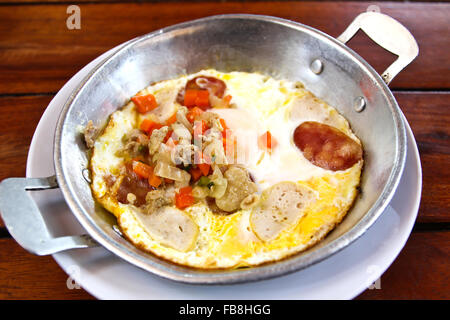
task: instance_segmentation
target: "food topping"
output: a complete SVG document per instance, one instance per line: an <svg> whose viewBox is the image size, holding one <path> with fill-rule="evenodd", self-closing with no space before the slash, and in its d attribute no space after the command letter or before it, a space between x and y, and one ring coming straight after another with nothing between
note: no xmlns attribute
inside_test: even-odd
<svg viewBox="0 0 450 320"><path fill-rule="evenodd" d="M142 211L143 212L147 214L150 214L165 206L172 205L173 202L170 196L166 190L153 190L149 192L148 192L145 199L146 203Z"/></svg>
<svg viewBox="0 0 450 320"><path fill-rule="evenodd" d="M151 135L153 131L159 129L163 127L164 125L148 119L145 119L141 122L140 129L141 130L150 135Z"/></svg>
<svg viewBox="0 0 450 320"><path fill-rule="evenodd" d="M216 203L219 208L223 210L228 212L232 212L240 209L241 202L248 196L253 193L257 192L257 187L255 183L251 181L250 177L247 171L243 168L235 166L231 166L224 174L224 178L228 181L227 187L223 196L216 199Z"/></svg>
<svg viewBox="0 0 450 320"><path fill-rule="evenodd" d="M298 126L294 132L294 141L297 147L302 151L305 158L315 165L325 169L335 171L348 169L362 159L362 149L361 145L339 130L331 126L317 122L311 121L307 121Z"/></svg>
<svg viewBox="0 0 450 320"><path fill-rule="evenodd" d="M178 209L184 209L194 204L194 198L192 194L192 187L188 186L187 187L181 188L177 194L176 192L175 199L175 203Z"/></svg>
<svg viewBox="0 0 450 320"><path fill-rule="evenodd" d="M133 166L131 162L124 166L124 171L116 181L113 190L115 190L115 196L118 202L126 204L130 203L128 195L130 193L134 195L133 200L133 205L140 207L146 203L146 199L147 193L153 190L154 188L150 186L147 179L140 176L134 172Z"/></svg>
<svg viewBox="0 0 450 320"><path fill-rule="evenodd" d="M211 107L211 96L221 99L223 98L226 88L226 84L221 80L213 77L207 76L199 76L187 81L186 85L179 93L177 97L177 102L190 108L197 106L202 109L205 110ZM224 102L229 103L230 98L227 97Z"/></svg>
<svg viewBox="0 0 450 320"><path fill-rule="evenodd" d="M187 92L187 90L197 89L198 90L202 90L206 89L212 94L218 97L218 98L222 98L226 89L226 83L221 80L214 77L206 76L198 76L188 81L185 88Z"/></svg>
<svg viewBox="0 0 450 320"><path fill-rule="evenodd" d="M149 94L145 95L137 95L131 98L132 102L136 105L136 108L139 113L144 114L158 107L158 105L155 96L152 94Z"/></svg>
<svg viewBox="0 0 450 320"><path fill-rule="evenodd" d="M160 243L174 249L181 251L188 251L194 246L198 233L198 227L192 219L184 212L173 207L166 206L161 208L150 214L142 214L140 211L136 212L136 217L141 223L147 233L154 239L158 239Z"/></svg>
<svg viewBox="0 0 450 320"><path fill-rule="evenodd" d="M149 152L150 154L154 154L158 149L161 144L169 131L169 127L167 126L162 127L162 128L154 130L153 131L150 137L149 146L148 144Z"/></svg>
<svg viewBox="0 0 450 320"><path fill-rule="evenodd" d="M157 82L142 90L124 106L113 113L101 136L96 139L97 131L91 120L84 130L86 145L93 148L90 161L92 193L97 201L116 216L118 224L125 237L139 248L175 263L201 269L228 269L255 265L278 260L306 249L324 237L341 221L351 206L357 194L363 164L361 143L353 133L347 121L337 111L296 84L286 80L279 80L257 73L232 72L226 74L212 70L206 70L193 75Z"/></svg>
<svg viewBox="0 0 450 320"><path fill-rule="evenodd" d="M124 146L123 150L120 150L118 155L123 156L127 155L131 158L135 158L140 156L147 152L149 139L147 135L143 132L137 129L133 129L129 134L123 136L122 139Z"/></svg>
<svg viewBox="0 0 450 320"><path fill-rule="evenodd" d="M214 204L221 212L230 213L243 208L251 208L257 201L257 188L246 169L239 167L228 161L234 159L233 155L235 142L231 130L227 127L226 122L215 113L205 110L210 108L209 100L212 96L216 99L222 99L226 88L225 83L213 77L199 76L187 82L183 95L182 105L161 124L148 118L141 119L138 129L134 129L123 138L124 148L117 155L125 158L125 173L119 177L120 183L116 195L119 202L132 204L141 208L142 212L149 213L155 211L164 206L174 205L183 210L198 201L216 202ZM145 113L157 106L153 94L133 96L132 100L135 104L138 112ZM276 143L268 131L264 136L270 140L263 142L263 147L270 150ZM223 102L229 105L232 96L226 95ZM172 200L168 198L167 190L173 190Z"/></svg>
<svg viewBox="0 0 450 320"><path fill-rule="evenodd" d="M263 202L252 212L250 219L250 223L255 234L263 241L269 241L275 239L282 231L295 224L304 214L305 207L314 200L313 192L306 187L302 187L292 182L281 182L264 191L262 195Z"/></svg>
<svg viewBox="0 0 450 320"><path fill-rule="evenodd" d="M96 137L98 133L98 129L94 126L92 120L89 120L83 132L86 145L88 148L92 148L94 145Z"/></svg>
<svg viewBox="0 0 450 320"><path fill-rule="evenodd" d="M187 89L185 92L184 99L184 103L183 103L186 107L191 108L196 106L201 108L202 109L206 109L210 107L209 95L209 91L205 89Z"/></svg>
<svg viewBox="0 0 450 320"><path fill-rule="evenodd" d="M268 131L266 132L258 138L258 144L259 148L267 151L270 153L274 150L278 143L275 138L274 139L269 131Z"/></svg>
<svg viewBox="0 0 450 320"><path fill-rule="evenodd" d="M142 162L138 161L132 161L132 166L134 173L135 173L141 178L148 179L150 175L154 174L153 173L153 168L150 166Z"/></svg>

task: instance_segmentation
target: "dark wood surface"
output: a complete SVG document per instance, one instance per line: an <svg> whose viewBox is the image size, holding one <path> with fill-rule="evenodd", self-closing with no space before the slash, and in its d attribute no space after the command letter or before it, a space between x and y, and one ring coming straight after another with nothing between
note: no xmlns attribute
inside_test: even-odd
<svg viewBox="0 0 450 320"><path fill-rule="evenodd" d="M81 30L67 30L66 23L68 1L0 0L0 180L8 177L25 175L27 152L35 129L47 105L65 82L87 63L105 51L129 39L175 23L220 13L249 13L273 15L304 23L337 37L358 13L365 11L372 2L240 2L176 3L120 1L75 1L81 7ZM449 30L450 3L422 3L376 2L381 11L399 20L412 32L421 47L419 57L391 83L391 87L414 132L419 148L423 170L423 191L420 209L414 230L399 256L381 278L381 289L366 290L358 299L450 299L449 249L450 237L450 113L449 108L450 86L450 43ZM83 289L67 289L67 276L51 257L36 257L26 252L12 240L0 220L0 299L92 299ZM380 72L396 58L376 46L361 33L348 43Z"/></svg>

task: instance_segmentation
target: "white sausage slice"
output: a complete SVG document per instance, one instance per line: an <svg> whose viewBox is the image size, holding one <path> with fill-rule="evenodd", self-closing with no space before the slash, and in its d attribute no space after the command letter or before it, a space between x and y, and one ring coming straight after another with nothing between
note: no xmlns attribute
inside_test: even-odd
<svg viewBox="0 0 450 320"><path fill-rule="evenodd" d="M192 219L184 212L176 208L167 206L153 213L146 215L136 211L136 217L143 227L146 232L154 239L164 245L183 252L190 250L194 245L196 241L198 233L198 227Z"/></svg>
<svg viewBox="0 0 450 320"><path fill-rule="evenodd" d="M315 200L314 192L306 187L300 186L293 182L281 182L264 191L261 197L261 202L253 211L250 217L250 224L254 232L258 238L264 241L270 241L276 238L282 231L295 224L303 217L305 210L308 204Z"/></svg>

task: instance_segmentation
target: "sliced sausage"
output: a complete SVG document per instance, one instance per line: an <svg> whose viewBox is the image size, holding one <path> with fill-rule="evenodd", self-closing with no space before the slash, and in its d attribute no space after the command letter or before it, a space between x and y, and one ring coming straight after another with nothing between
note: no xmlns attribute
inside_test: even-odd
<svg viewBox="0 0 450 320"><path fill-rule="evenodd" d="M317 122L311 121L307 121L298 126L294 132L294 142L298 148L302 151L305 158L315 165L325 169L334 171L345 170L351 167L362 159L363 153L361 145L339 130L331 126Z"/></svg>
<svg viewBox="0 0 450 320"><path fill-rule="evenodd" d="M280 233L294 225L304 216L307 205L315 200L313 192L306 187L298 185L293 182L281 182L264 191L261 197L263 200L252 212L250 218L250 224L254 232L258 238L264 241L269 241L277 238Z"/></svg>
<svg viewBox="0 0 450 320"><path fill-rule="evenodd" d="M118 185L116 193L116 198L119 203L129 204L128 197L128 193L135 194L136 198L133 204L138 207L146 204L146 196L148 192L156 189L150 186L147 179L142 179L133 172L131 163L127 163L125 166L125 174L121 178L117 180Z"/></svg>
<svg viewBox="0 0 450 320"><path fill-rule="evenodd" d="M140 222L146 232L154 239L164 245L179 251L185 252L188 251L194 247L198 234L198 227L191 217L179 209L172 207L163 207L155 212L148 214L143 214L138 211L135 211L135 216Z"/></svg>

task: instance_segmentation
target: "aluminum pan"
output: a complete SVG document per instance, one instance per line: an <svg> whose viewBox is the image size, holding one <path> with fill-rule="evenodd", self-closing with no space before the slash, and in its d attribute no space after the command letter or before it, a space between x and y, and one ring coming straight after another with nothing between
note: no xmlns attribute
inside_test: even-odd
<svg viewBox="0 0 450 320"><path fill-rule="evenodd" d="M84 79L66 102L57 125L54 144L54 162L58 183L70 208L87 232L104 247L132 264L165 278L187 283L214 284L236 283L270 278L298 270L318 262L341 250L361 236L377 219L390 201L400 180L406 157L406 134L400 111L392 94L379 75L357 54L334 38L305 25L273 17L249 15L222 15L197 20L158 30L130 41L99 65ZM213 67L223 71L258 71L275 77L301 81L311 91L338 109L349 121L364 145L366 163L362 179L362 195L342 223L319 244L306 251L280 261L256 267L227 271L203 271L176 265L141 251L115 233L111 227L114 222L111 217L95 204L88 185L82 177L81 171L87 166L87 156L77 128L91 119L98 124L104 123L108 115L121 106L136 92L152 82L175 77L184 73L191 73L207 67ZM358 96L364 96L369 103L363 113L354 113L351 102ZM324 63L324 71L318 76L309 71L309 63L319 57Z"/></svg>

